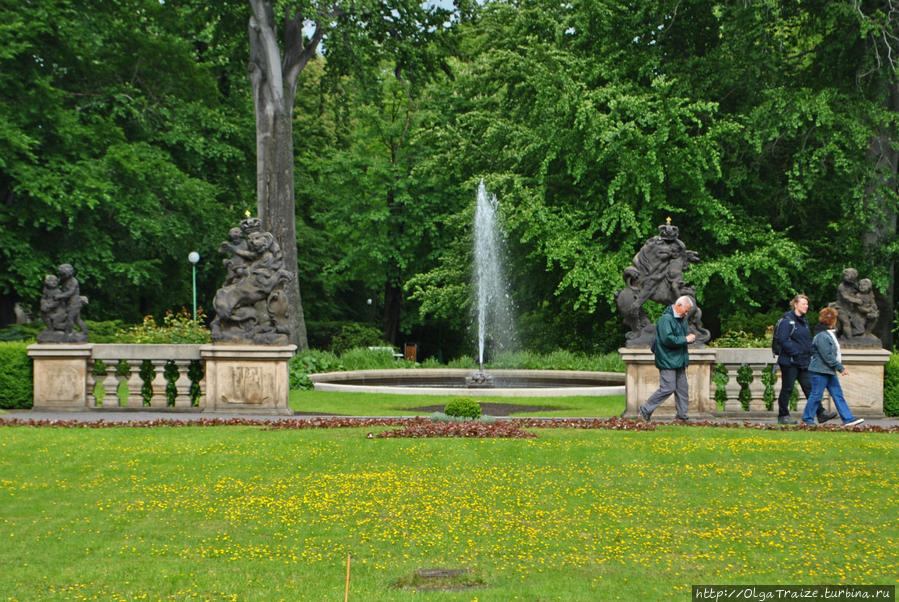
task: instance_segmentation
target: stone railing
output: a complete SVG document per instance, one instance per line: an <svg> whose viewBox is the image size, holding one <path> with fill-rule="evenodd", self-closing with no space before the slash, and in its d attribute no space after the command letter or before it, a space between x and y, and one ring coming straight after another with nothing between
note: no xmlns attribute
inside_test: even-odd
<svg viewBox="0 0 899 602"><path fill-rule="evenodd" d="M34 410L91 410L157 408L171 408L175 410L226 413L290 414L288 364L296 349L294 345L272 346L226 344L38 344L29 346L28 355L34 360ZM189 375L193 364L200 379L195 384ZM199 385L199 398L192 399L191 390L194 384ZM170 403L167 391L170 384L174 386L174 398ZM149 399L145 401L144 388L148 389Z"/></svg>
<svg viewBox="0 0 899 602"><path fill-rule="evenodd" d="M777 399L781 386L779 369L773 388L774 400L770 411L766 409L764 399L765 385L762 378L764 370L770 370L775 360L769 348L697 348L690 351L691 366L688 370L691 413L697 416L757 417L777 414ZM840 377L841 388L854 415L864 417L883 417L883 366L889 360L890 352L882 349L842 349L842 362L850 374ZM623 348L619 351L627 366L627 407L624 416L637 417L637 409L658 386L658 371L655 367L653 355L649 348ZM724 366L728 379L725 385L726 399L723 410L717 407L715 400L716 385L713 381L716 365ZM748 386L750 399L748 411L744 409L739 399L741 386L737 379L740 369L745 364L751 371L752 379ZM673 415L673 396L658 409L659 417ZM806 400L800 389L795 414L803 412ZM827 409L832 409L832 403L825 393L824 404Z"/></svg>
<svg viewBox="0 0 899 602"><path fill-rule="evenodd" d="M193 362L201 363L200 344L169 345L165 344L94 344L87 366L86 407L121 407L119 392L123 382L127 389L124 407L139 408L146 406L143 394L144 381L141 374L145 362L149 362L154 373L150 381L152 392L149 402L150 408L161 408L170 406L167 390L170 381L166 377L166 367L172 373L177 370L174 380L175 394L172 405L177 408L189 408L195 406L191 397L192 382L189 371ZM205 408L205 379L201 369L199 382L200 393L195 407ZM102 386L102 400L96 396L97 384ZM122 363L128 367L123 370Z"/></svg>

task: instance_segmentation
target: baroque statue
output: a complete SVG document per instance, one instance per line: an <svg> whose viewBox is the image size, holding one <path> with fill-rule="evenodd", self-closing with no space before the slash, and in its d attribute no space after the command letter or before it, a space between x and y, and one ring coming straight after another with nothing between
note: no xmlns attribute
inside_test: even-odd
<svg viewBox="0 0 899 602"><path fill-rule="evenodd" d="M80 286L74 275L76 270L69 264L61 264L58 269L58 275L50 274L45 277L40 306L41 316L46 328L37 337L38 343L83 343L88 341L88 328L80 316L81 308L88 303L88 299L80 294Z"/></svg>
<svg viewBox="0 0 899 602"><path fill-rule="evenodd" d="M689 331L696 335L696 344L706 344L711 338L709 331L702 326L701 311L695 301L695 288L684 281L683 274L691 264L699 261L698 253L689 249L680 239L678 227L671 224L671 219L667 218L666 223L658 227L659 234L649 239L633 258L632 265L624 269L623 278L626 286L615 294L616 304L629 331L626 335L626 347L648 346L654 337L654 328L643 306L648 299L664 305L673 304L679 296L688 295L693 301L693 307L688 315Z"/></svg>
<svg viewBox="0 0 899 602"><path fill-rule="evenodd" d="M229 231L229 240L220 245L219 252L229 256L223 261L227 269L226 283L214 294L213 307L216 315L210 325L212 342L269 345L287 345L290 333L289 310L284 284L292 280L292 274L284 268L283 254L273 235L261 229L261 219L248 217Z"/></svg>
<svg viewBox="0 0 899 602"><path fill-rule="evenodd" d="M828 305L838 311L836 330L841 346L847 347L874 348L882 348L882 341L873 333L879 317L879 313L871 280L866 278L859 279L858 271L854 268L850 267L843 270L841 283L837 286L837 300Z"/></svg>

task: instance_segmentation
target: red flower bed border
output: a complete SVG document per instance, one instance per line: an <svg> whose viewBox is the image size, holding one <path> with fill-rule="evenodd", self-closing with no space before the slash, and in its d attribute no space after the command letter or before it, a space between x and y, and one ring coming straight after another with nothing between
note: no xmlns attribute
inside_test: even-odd
<svg viewBox="0 0 899 602"><path fill-rule="evenodd" d="M85 420L41 420L0 417L0 426L54 427L59 428L100 428L123 427L141 428L160 427L258 426L266 430L276 430L322 428L369 428L400 427L366 435L370 438L432 438L436 437L495 438L536 438L537 434L523 429L561 428L636 431L654 431L662 423L618 418L514 418L491 421L441 422L425 417L403 418L366 418L346 417L284 418L263 419L257 418L219 418L131 420L127 421ZM757 430L844 430L838 425L807 426L803 425L784 427L779 425L748 422L693 421L677 425L693 427L742 428ZM884 426L869 424L852 428L853 431L886 433L899 433L899 425Z"/></svg>

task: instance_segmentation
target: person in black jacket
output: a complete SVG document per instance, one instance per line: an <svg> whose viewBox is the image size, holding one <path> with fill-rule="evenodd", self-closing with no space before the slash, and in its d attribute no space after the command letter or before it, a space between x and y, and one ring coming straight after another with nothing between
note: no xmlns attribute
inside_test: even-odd
<svg viewBox="0 0 899 602"><path fill-rule="evenodd" d="M790 416L789 400L797 380L808 401L811 391L811 377L808 369L811 358L812 341L809 326L805 316L809 307L808 297L798 293L791 302L792 310L785 313L773 335L781 342L781 352L777 360L781 373L782 386L778 398L778 423L783 424L794 424L798 422ZM816 417L820 424L837 417L837 412L826 412L820 406Z"/></svg>

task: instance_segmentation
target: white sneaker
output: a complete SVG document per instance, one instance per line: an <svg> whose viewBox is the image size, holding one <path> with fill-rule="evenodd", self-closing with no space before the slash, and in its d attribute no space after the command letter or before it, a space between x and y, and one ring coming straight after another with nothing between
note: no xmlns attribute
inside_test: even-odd
<svg viewBox="0 0 899 602"><path fill-rule="evenodd" d="M844 429L845 428L852 427L864 422L864 419L858 418L855 419L849 422L843 424Z"/></svg>

